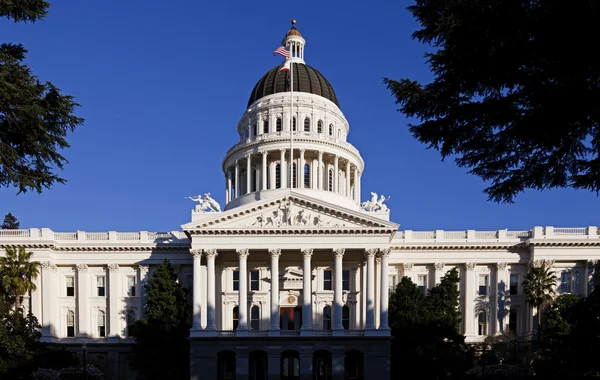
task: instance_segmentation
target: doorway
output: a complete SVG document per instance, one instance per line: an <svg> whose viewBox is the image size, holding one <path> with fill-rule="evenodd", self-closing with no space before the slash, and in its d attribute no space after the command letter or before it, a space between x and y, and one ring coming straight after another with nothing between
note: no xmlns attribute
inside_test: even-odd
<svg viewBox="0 0 600 380"><path fill-rule="evenodd" d="M286 307L280 308L280 330L300 330L302 323L302 310L300 306L294 307Z"/></svg>

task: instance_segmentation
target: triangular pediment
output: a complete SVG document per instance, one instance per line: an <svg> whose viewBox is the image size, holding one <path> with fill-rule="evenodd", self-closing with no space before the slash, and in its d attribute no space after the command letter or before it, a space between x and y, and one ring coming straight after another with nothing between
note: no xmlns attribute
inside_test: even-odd
<svg viewBox="0 0 600 380"><path fill-rule="evenodd" d="M276 198L256 201L249 205L237 207L223 212L206 213L201 219L186 224L181 227L186 231L213 230L244 230L251 231L274 230L316 230L339 229L369 229L384 230L392 232L398 229L398 225L370 215L365 212L352 210L300 194L291 193Z"/></svg>

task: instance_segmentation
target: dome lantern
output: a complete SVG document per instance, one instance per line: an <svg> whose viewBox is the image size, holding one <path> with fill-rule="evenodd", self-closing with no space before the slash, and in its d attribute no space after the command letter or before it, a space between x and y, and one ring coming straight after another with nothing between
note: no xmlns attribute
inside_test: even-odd
<svg viewBox="0 0 600 380"><path fill-rule="evenodd" d="M287 47L291 54L291 58L288 60L294 63L300 63L304 64L304 47L306 42L296 27L296 20L291 20L292 25L290 29L282 41L282 45Z"/></svg>

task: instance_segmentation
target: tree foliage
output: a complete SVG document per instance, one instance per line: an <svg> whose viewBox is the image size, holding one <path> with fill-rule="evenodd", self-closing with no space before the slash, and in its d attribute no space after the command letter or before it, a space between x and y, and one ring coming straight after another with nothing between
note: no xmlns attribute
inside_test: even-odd
<svg viewBox="0 0 600 380"><path fill-rule="evenodd" d="M457 288L459 277L456 269L452 269L441 279L441 283L432 288L426 296L408 277L403 277L396 289L390 296L389 309L389 318L394 338L392 345L392 376L403 374L403 368L419 368L419 377L426 379L443 379L462 374L469 366L470 353L464 342L464 337L458 331L461 319L459 309L459 292Z"/></svg>
<svg viewBox="0 0 600 380"><path fill-rule="evenodd" d="M67 134L82 124L84 120L74 115L75 108L79 107L72 96L62 94L56 86L49 82L41 82L24 62L27 51L21 44L3 43L0 47L0 187L16 186L19 193L33 190L40 192L56 183L62 183L66 181L56 174L56 169L62 169L67 160L59 151L68 147ZM8 0L0 2L0 17L6 17L17 22L33 22L45 18L49 4L47 1L33 0Z"/></svg>
<svg viewBox="0 0 600 380"><path fill-rule="evenodd" d="M19 229L20 224L15 216L14 216L9 212L10 213L6 214L3 222L1 226L0 224L0 229L6 230Z"/></svg>
<svg viewBox="0 0 600 380"><path fill-rule="evenodd" d="M555 293L557 278L551 267L546 264L546 262L542 262L538 265L534 264L530 265L528 273L524 277L522 285L526 301L537 309L537 319L538 341L540 341L542 336L541 316L543 311L542 308L553 301Z"/></svg>
<svg viewBox="0 0 600 380"><path fill-rule="evenodd" d="M422 26L412 35L417 41L433 46L433 52L425 54L434 78L432 82L425 84L406 78L397 81L385 77L384 82L395 98L401 112L419 121L409 127L415 139L439 151L443 158L454 156L459 167L469 168L472 173L491 183L484 191L495 202L512 202L515 196L526 189L569 187L600 192L600 66L595 50L585 47L594 45L597 33L595 25L600 15L600 3L596 1L504 1L492 2L465 0L417 0L408 9Z"/></svg>
<svg viewBox="0 0 600 380"><path fill-rule="evenodd" d="M40 266L39 262L34 262L30 261L33 252L27 252L24 247L8 247L5 252L5 256L0 258L0 290L5 302L20 308L22 296L26 294L30 291L35 290L37 286L32 282L38 275Z"/></svg>
<svg viewBox="0 0 600 380"><path fill-rule="evenodd" d="M152 277L145 286L147 298L145 312L146 320L137 320L131 332L136 341L133 351L134 355L134 366L147 380L158 379L189 379L189 345L187 339L191 325L191 308L187 301L187 291L177 280L177 276L169 262L166 258L163 263L156 268Z"/></svg>
<svg viewBox="0 0 600 380"><path fill-rule="evenodd" d="M12 309L8 303L0 302L0 378L17 378L30 372L41 346L39 342L41 335L39 331L41 327L33 314L24 315L22 308Z"/></svg>

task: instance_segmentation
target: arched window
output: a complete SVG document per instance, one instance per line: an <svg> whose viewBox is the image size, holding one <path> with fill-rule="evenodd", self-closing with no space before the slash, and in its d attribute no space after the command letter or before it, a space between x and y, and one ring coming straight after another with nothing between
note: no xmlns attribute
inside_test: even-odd
<svg viewBox="0 0 600 380"><path fill-rule="evenodd" d="M127 325L127 335L130 336L132 335L132 328L134 325L136 320L136 316L135 311L130 309L130 310L127 311L126 321Z"/></svg>
<svg viewBox="0 0 600 380"><path fill-rule="evenodd" d="M297 131L297 127L296 118L294 115L292 125L292 129L293 131Z"/></svg>
<svg viewBox="0 0 600 380"><path fill-rule="evenodd" d="M327 351L318 351L314 353L313 360L313 380L331 380L332 376L332 362L331 353Z"/></svg>
<svg viewBox="0 0 600 380"><path fill-rule="evenodd" d="M322 120L319 120L317 124L317 133L321 134L323 131L322 132L323 127L323 123Z"/></svg>
<svg viewBox="0 0 600 380"><path fill-rule="evenodd" d="M330 124L329 127L329 135L332 136L333 136L333 128L334 130L333 124Z"/></svg>
<svg viewBox="0 0 600 380"><path fill-rule="evenodd" d="M323 309L323 330L331 330L331 307L327 305Z"/></svg>
<svg viewBox="0 0 600 380"><path fill-rule="evenodd" d="M104 311L99 310L97 318L98 318L97 322L98 334L99 337L105 337L106 335L105 327L106 323L106 316Z"/></svg>
<svg viewBox="0 0 600 380"><path fill-rule="evenodd" d="M295 380L300 378L299 370L300 364L299 357L299 353L295 351L286 351L281 354L281 374L282 380Z"/></svg>
<svg viewBox="0 0 600 380"><path fill-rule="evenodd" d="M266 352L262 351L252 351L249 355L249 380L267 380L268 357Z"/></svg>
<svg viewBox="0 0 600 380"><path fill-rule="evenodd" d="M341 129L338 129L337 137L340 138L341 138Z"/></svg>
<svg viewBox="0 0 600 380"><path fill-rule="evenodd" d="M349 330L350 320L350 310L348 306L346 305L344 305L342 309L342 323L343 327L345 330Z"/></svg>
<svg viewBox="0 0 600 380"><path fill-rule="evenodd" d="M276 132L281 132L282 130L282 120L281 118L277 118L276 121Z"/></svg>
<svg viewBox="0 0 600 380"><path fill-rule="evenodd" d="M257 191L257 183L256 179L257 175L257 171L254 167L251 172L251 192L253 192Z"/></svg>
<svg viewBox="0 0 600 380"><path fill-rule="evenodd" d="M250 311L250 328L253 330L260 330L260 311L259 307L255 305L254 307L253 305Z"/></svg>
<svg viewBox="0 0 600 380"><path fill-rule="evenodd" d="M304 131L306 132L310 132L310 120L307 116L304 120Z"/></svg>
<svg viewBox="0 0 600 380"><path fill-rule="evenodd" d="M268 119L264 119L263 122L263 133L267 134L268 132L269 134L269 121Z"/></svg>
<svg viewBox="0 0 600 380"><path fill-rule="evenodd" d="M296 188L297 186L297 168L296 163L293 163L292 166L292 188Z"/></svg>
<svg viewBox="0 0 600 380"><path fill-rule="evenodd" d="M364 380L364 356L360 351L353 350L346 353L344 363L344 378L350 380Z"/></svg>
<svg viewBox="0 0 600 380"><path fill-rule="evenodd" d="M328 191L333 191L333 169L329 169L328 174Z"/></svg>
<svg viewBox="0 0 600 380"><path fill-rule="evenodd" d="M230 351L222 351L217 354L218 370L218 379L235 379L236 369L236 360L235 353Z"/></svg>
<svg viewBox="0 0 600 380"><path fill-rule="evenodd" d="M311 182L310 173L310 168L309 164L305 164L304 167L304 187L306 188L310 188L310 180Z"/></svg>
<svg viewBox="0 0 600 380"><path fill-rule="evenodd" d="M232 315L233 325L233 330L236 330L238 326L239 322L238 306L235 306L233 309Z"/></svg>
<svg viewBox="0 0 600 380"><path fill-rule="evenodd" d="M480 311L478 315L478 335L482 336L486 336L487 334L487 313L484 311Z"/></svg>
<svg viewBox="0 0 600 380"><path fill-rule="evenodd" d="M66 319L67 333L67 337L75 337L75 316L74 311L70 310L68 311L67 312Z"/></svg>
<svg viewBox="0 0 600 380"><path fill-rule="evenodd" d="M253 136L257 136L258 134L258 124L255 122L252 127L252 134Z"/></svg>
<svg viewBox="0 0 600 380"><path fill-rule="evenodd" d="M281 164L276 164L275 169L275 188L281 188Z"/></svg>

